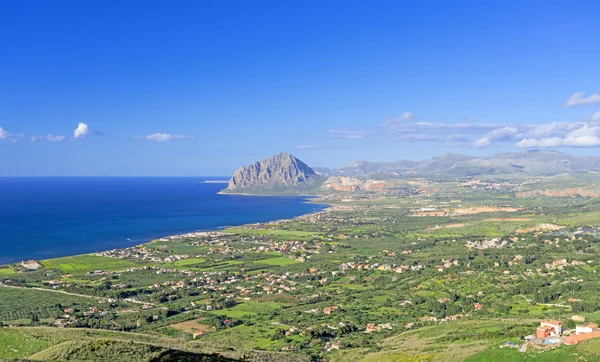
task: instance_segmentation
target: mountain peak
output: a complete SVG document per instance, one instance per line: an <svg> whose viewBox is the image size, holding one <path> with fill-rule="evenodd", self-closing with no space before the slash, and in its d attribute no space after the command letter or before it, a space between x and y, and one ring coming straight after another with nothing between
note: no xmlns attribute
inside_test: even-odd
<svg viewBox="0 0 600 362"><path fill-rule="evenodd" d="M309 185L315 180L320 178L315 171L303 162L288 152L282 152L248 166L242 167L236 171L231 179L225 192L250 192L255 193L281 191Z"/></svg>

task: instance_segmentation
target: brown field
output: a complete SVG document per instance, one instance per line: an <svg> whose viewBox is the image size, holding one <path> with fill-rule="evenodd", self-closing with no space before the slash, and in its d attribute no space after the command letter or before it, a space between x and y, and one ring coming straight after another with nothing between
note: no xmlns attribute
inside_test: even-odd
<svg viewBox="0 0 600 362"><path fill-rule="evenodd" d="M206 333L212 331L214 328L210 326L199 323L205 319L203 318L200 318L192 320L171 325L170 327L192 334L197 333Z"/></svg>
<svg viewBox="0 0 600 362"><path fill-rule="evenodd" d="M469 215L481 213L498 212L514 212L521 211L521 208L499 207L470 207L468 208L462 208L454 210L454 215Z"/></svg>
<svg viewBox="0 0 600 362"><path fill-rule="evenodd" d="M442 225L438 227L431 227L427 228L427 230L431 230L447 228L458 228L463 227L466 225L463 223L454 223L456 224L452 224Z"/></svg>
<svg viewBox="0 0 600 362"><path fill-rule="evenodd" d="M508 207L493 207L481 206L483 207L478 207L460 208L452 210L445 209L437 211L424 211L414 212L410 215L415 216L455 216L472 215L481 213L502 212L515 212L523 210L522 208Z"/></svg>
<svg viewBox="0 0 600 362"><path fill-rule="evenodd" d="M516 230L517 233L525 233L539 231L552 231L559 230L565 228L564 226L561 226L553 224L541 224L536 226L528 228L520 229Z"/></svg>

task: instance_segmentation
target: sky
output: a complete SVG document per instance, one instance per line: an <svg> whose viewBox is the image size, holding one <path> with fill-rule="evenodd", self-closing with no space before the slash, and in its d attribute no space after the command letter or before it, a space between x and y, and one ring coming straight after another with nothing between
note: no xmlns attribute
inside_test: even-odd
<svg viewBox="0 0 600 362"><path fill-rule="evenodd" d="M420 160L449 152L480 156L546 147L575 155L600 155L600 1L587 1L375 1L134 1L49 1L0 1L0 176L230 176L236 168L286 150L312 166L339 167L354 160L389 161L403 159Z"/></svg>

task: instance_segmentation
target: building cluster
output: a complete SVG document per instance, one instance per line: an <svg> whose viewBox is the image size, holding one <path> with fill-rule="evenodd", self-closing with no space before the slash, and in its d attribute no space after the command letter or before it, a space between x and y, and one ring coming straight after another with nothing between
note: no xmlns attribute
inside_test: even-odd
<svg viewBox="0 0 600 362"><path fill-rule="evenodd" d="M572 266L579 266L584 265L587 263L580 261L573 260L570 264L566 259L562 258L564 259L559 259L554 261L551 263L547 263L545 264L545 268L549 270L562 270L567 266L571 265Z"/></svg>
<svg viewBox="0 0 600 362"><path fill-rule="evenodd" d="M478 241L466 241L466 247L470 249L482 250L489 249L501 249L509 245L509 240L501 240L498 238L491 238L493 239Z"/></svg>
<svg viewBox="0 0 600 362"><path fill-rule="evenodd" d="M540 322L540 325L537 327L535 336L529 336L525 337L531 346L538 347L540 346L553 348L563 344L570 345L578 344L580 342L592 339L600 338L600 329L597 323L590 322L577 324L575 329L565 329L562 322L557 320L545 320ZM586 319L581 316L573 316L572 319L579 322L584 322ZM526 350L525 346L522 351Z"/></svg>
<svg viewBox="0 0 600 362"><path fill-rule="evenodd" d="M422 264L406 265L389 264L371 263L367 263L349 262L340 264L339 269L343 271L351 269L360 270L369 270L371 269L383 271L390 271L398 273L401 273L412 270L421 270L425 268Z"/></svg>

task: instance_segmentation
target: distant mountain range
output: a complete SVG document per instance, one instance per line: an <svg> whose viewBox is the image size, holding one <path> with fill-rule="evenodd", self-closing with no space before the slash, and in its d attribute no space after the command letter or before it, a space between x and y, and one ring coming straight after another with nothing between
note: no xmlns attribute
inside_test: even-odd
<svg viewBox="0 0 600 362"><path fill-rule="evenodd" d="M335 176L366 178L393 178L421 176L425 177L440 176L466 177L471 176L504 175L548 176L566 173L582 173L600 170L600 157L582 157L549 150L533 150L522 152L497 154L487 157L475 157L449 153L422 161L414 161L402 160L391 162L354 161L338 169L333 169L322 167L310 167L289 153L281 153L249 166L238 169L230 181L228 187L224 192L235 193L279 193L283 192L296 193L318 188L324 184L328 177Z"/></svg>
<svg viewBox="0 0 600 362"><path fill-rule="evenodd" d="M466 176L519 174L530 175L554 175L564 173L577 173L595 171L600 171L600 157L581 157L550 150L533 150L522 152L496 154L488 157L476 157L450 153L421 161L412 161L402 160L391 162L354 161L338 169L332 169L320 167L313 168L317 173L324 176L345 176L352 177L379 174L399 176L408 175L435 176L435 175Z"/></svg>

